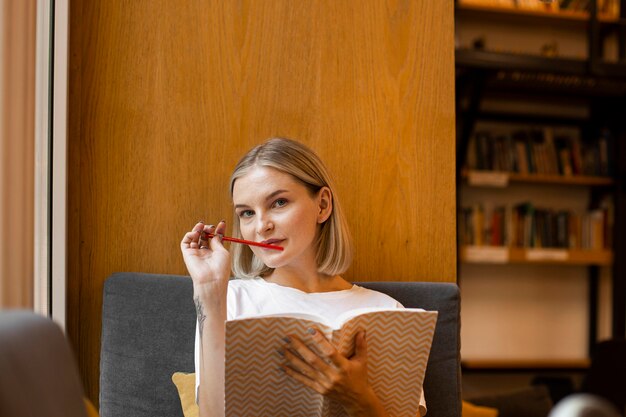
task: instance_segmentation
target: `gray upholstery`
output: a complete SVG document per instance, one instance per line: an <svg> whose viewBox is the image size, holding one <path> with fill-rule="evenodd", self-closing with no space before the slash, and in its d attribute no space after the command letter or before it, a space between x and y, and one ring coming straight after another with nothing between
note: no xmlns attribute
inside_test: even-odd
<svg viewBox="0 0 626 417"><path fill-rule="evenodd" d="M41 416L52 417L86 417L86 412L82 387L73 355L61 329L52 321L29 311L8 310L0 312L0 416L23 417Z"/></svg>
<svg viewBox="0 0 626 417"><path fill-rule="evenodd" d="M195 313L192 298L192 284L190 278L182 276L129 273L117 273L108 278L104 285L100 383L100 417L183 417L177 392L170 376L176 371L194 372L193 356L195 325ZM360 285L387 293L407 307L419 307L429 310L439 310L439 315L424 386L428 408L428 417L459 417L461 413L460 386L459 292L456 284L413 282L367 282Z"/></svg>

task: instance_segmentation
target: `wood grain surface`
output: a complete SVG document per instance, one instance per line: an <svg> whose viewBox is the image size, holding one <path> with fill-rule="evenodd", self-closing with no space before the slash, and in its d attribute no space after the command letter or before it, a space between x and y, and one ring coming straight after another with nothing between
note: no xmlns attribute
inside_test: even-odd
<svg viewBox="0 0 626 417"><path fill-rule="evenodd" d="M391 1L368 0L358 1L167 1L75 0L70 3L69 186L68 333L75 347L88 397L97 402L102 285L107 276L116 271L186 274L178 246L183 235L197 220L216 222L222 218L232 221L227 182L233 167L245 150L271 136L286 136L305 142L317 151L333 173L356 243L356 259L346 278L355 280L456 281L453 2L417 0Z"/></svg>
<svg viewBox="0 0 626 417"><path fill-rule="evenodd" d="M36 0L5 0L0 2L0 110L0 310L5 308L34 309L34 245L35 169L42 169L35 164L35 130L36 4Z"/></svg>

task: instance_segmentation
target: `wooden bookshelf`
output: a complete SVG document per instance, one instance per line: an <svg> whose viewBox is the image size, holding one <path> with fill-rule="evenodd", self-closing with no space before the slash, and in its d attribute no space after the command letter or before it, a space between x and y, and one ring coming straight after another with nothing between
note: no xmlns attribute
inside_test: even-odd
<svg viewBox="0 0 626 417"><path fill-rule="evenodd" d="M513 360L505 359L501 360L495 359L479 359L475 360L462 360L462 367L464 371L515 371L546 370L560 370L564 371L573 370L585 370L589 368L590 364L590 359L527 359Z"/></svg>
<svg viewBox="0 0 626 417"><path fill-rule="evenodd" d="M569 176L559 175L531 174L525 174L495 171L462 170L462 178L466 180L471 185L480 186L503 187L511 183L545 184L564 185L597 186L610 186L614 184L614 180L610 177L573 175Z"/></svg>
<svg viewBox="0 0 626 417"><path fill-rule="evenodd" d="M491 265L512 265L511 269L523 276L527 265L548 265L549 268L532 268L540 273L563 274L563 285L568 285L566 278L586 268L588 295L587 349L591 352L598 339L600 269L609 267L612 289L612 337L623 337L625 332L626 256L626 245L621 231L624 227L626 203L624 179L620 176L626 156L625 132L621 118L626 107L626 7L621 7L619 18L595 13L598 2L592 0L589 11L525 9L512 6L470 4L456 0L456 26L462 29L468 21L468 32L459 31L458 47L455 51L457 102L457 181L468 186L458 187L460 230L482 229L483 222L496 230L496 239L483 239L483 242L522 242L498 239L509 229L502 225L511 218L500 214L502 206L518 205L515 196L521 193L536 208L540 201L532 201L534 189L539 196L553 190L575 196L582 195L581 188L588 188L588 198L570 209L576 216L583 206L589 208L582 216L589 214L608 195L612 203L604 208L612 217L609 248L598 250L459 245L458 257L461 264L479 264L483 267L467 267L467 277L460 278L461 283L481 273L502 277L502 285L506 285L505 271ZM568 170L556 169L519 168L533 172L595 172L613 176L522 174L512 172L482 171L490 169L517 170L518 166L510 166L510 158L487 162L484 154L479 158L469 158L471 166L482 170L468 170L467 166L477 125L483 121L535 128L541 126L579 129L580 137L590 143L601 129L608 128L611 134L610 163L595 171L584 169ZM477 33L485 37L484 45L491 45L488 34L483 34L483 25L485 33L493 26L493 30L524 35L530 28L547 32L546 42L551 39L550 31L561 32L565 37L570 30L586 34L586 53L569 49L570 56L548 56L497 49L508 48L508 44L493 43L494 49L472 48ZM590 359L518 359L524 353L500 350L484 359L462 359L463 370L478 372L500 372L585 371L590 365ZM589 110L578 118L567 118L567 112L541 113L520 106L519 113L497 107L497 101L518 100L524 103L538 102L550 105L577 103ZM481 201L488 201L490 192L494 195L491 210L481 210ZM542 224L553 219L550 208L539 207L543 211ZM610 36L616 39L616 51L606 50L605 45ZM483 187L507 187L516 184L525 184L507 191L497 190L489 191ZM491 224L485 219L497 210L499 217ZM470 242L471 233L461 238L459 242ZM479 217L466 219L477 210ZM473 202L463 210L463 201ZM557 245L552 238L542 241ZM567 267L554 270L553 265Z"/></svg>

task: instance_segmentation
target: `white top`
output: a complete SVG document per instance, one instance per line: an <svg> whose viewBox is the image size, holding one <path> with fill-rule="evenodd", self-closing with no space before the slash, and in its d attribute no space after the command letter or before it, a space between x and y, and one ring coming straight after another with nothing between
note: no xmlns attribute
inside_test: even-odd
<svg viewBox="0 0 626 417"><path fill-rule="evenodd" d="M239 317L271 314L290 313L311 313L319 315L330 320L345 312L358 308L369 307L394 308L404 308L398 301L385 294L355 285L351 289L328 292L307 293L297 289L268 282L261 278L252 279L237 279L229 281L227 296L227 320L231 320ZM196 322L195 351L196 385L196 399L200 378L199 368L200 362L200 349L199 330ZM420 415L426 414L426 405L423 390L420 401Z"/></svg>

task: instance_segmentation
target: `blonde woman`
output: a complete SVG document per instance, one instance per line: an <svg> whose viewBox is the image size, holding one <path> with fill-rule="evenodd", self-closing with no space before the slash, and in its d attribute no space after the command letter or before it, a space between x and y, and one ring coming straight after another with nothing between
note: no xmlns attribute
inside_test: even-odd
<svg viewBox="0 0 626 417"><path fill-rule="evenodd" d="M220 237L224 235L226 228L224 220L212 226L199 222L182 239L181 248L186 266L192 278L197 315L196 350L197 399L201 417L224 416L224 321L244 315L303 312L313 313L331 318L349 310L365 307L403 308L396 300L384 294L353 285L340 276L351 265L352 249L348 228L327 169L317 155L304 145L289 139L274 138L250 150L238 163L231 177L230 189L234 210L234 236L248 240L281 246L282 251L244 245L233 245L231 253L223 247ZM367 340L362 332L357 334L355 354L350 358L342 356L321 333L312 328L310 340L304 341L287 334L281 353L284 357L283 372L312 389L339 402L350 416L388 416L367 380ZM203 240L206 233L217 234L218 238ZM306 346L305 342L315 344L317 353ZM422 394L420 413L426 412ZM231 267L235 277L240 279L231 280Z"/></svg>

